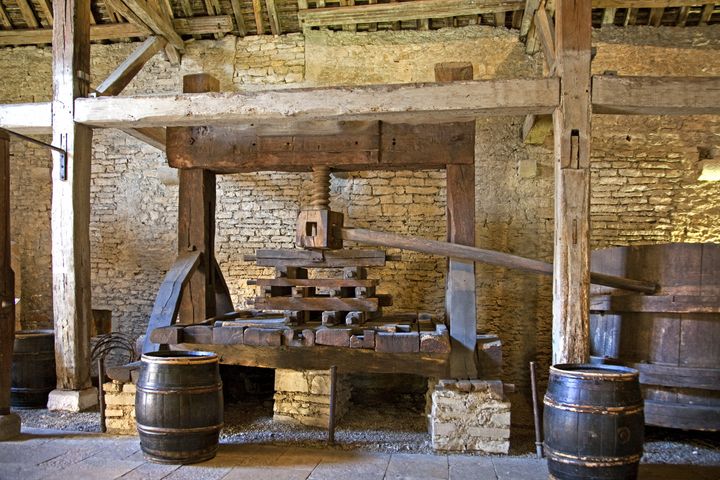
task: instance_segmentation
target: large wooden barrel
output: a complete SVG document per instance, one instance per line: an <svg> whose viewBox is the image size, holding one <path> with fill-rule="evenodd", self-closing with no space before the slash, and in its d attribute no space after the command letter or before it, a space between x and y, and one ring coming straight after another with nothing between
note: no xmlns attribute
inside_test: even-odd
<svg viewBox="0 0 720 480"><path fill-rule="evenodd" d="M11 389L11 405L16 408L45 408L48 401L48 395L56 386L56 377L54 347L54 330L22 330L15 333L12 368Z"/></svg>
<svg viewBox="0 0 720 480"><path fill-rule="evenodd" d="M544 398L544 446L550 474L558 480L631 480L637 477L638 466L642 453L644 433L643 406L637 371L621 366L570 364L560 364L551 367L547 392Z"/></svg>
<svg viewBox="0 0 720 480"><path fill-rule="evenodd" d="M668 244L612 248L595 251L592 255L592 268L596 271L655 282L661 287L656 295L640 295L598 286L592 286L591 307L591 355L603 358L612 363L620 363L638 370L645 403L646 424L674 428L720 431L720 244L689 244L675 243Z"/></svg>
<svg viewBox="0 0 720 480"><path fill-rule="evenodd" d="M143 354L136 396L136 417L142 452L149 460L160 463L183 464L199 462L213 458L217 451L220 431L223 425L223 408L222 385L219 373L218 357L212 352L191 352L164 351Z"/></svg>

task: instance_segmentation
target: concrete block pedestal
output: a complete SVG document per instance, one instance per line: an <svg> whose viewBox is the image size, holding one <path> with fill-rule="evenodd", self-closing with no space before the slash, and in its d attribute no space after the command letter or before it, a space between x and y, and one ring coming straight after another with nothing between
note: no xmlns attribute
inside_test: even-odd
<svg viewBox="0 0 720 480"><path fill-rule="evenodd" d="M509 450L510 424L510 403L504 400L502 381L474 380L430 380L429 395L431 403L429 415L429 427L434 450L442 452L476 452L500 454L507 454Z"/></svg>

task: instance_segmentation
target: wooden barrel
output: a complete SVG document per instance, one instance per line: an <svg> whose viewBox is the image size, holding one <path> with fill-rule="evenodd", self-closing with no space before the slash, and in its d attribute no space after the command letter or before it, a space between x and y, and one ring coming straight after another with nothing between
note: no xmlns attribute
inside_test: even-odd
<svg viewBox="0 0 720 480"><path fill-rule="evenodd" d="M636 479L643 446L644 431L643 404L638 379L638 372L627 367L584 364L560 364L551 367L547 392L544 398L544 446L550 474L560 480L627 480Z"/></svg>
<svg viewBox="0 0 720 480"><path fill-rule="evenodd" d="M219 373L218 357L212 352L191 352L164 351L147 353L142 356L142 365L136 393L136 418L142 451L147 459L160 463L183 464L199 462L213 458L217 451L220 431L223 425L223 408L222 385Z"/></svg>
<svg viewBox="0 0 720 480"><path fill-rule="evenodd" d="M15 333L12 368L11 389L11 405L16 408L45 408L48 401L48 395L56 386L56 377L54 347L54 330L22 330Z"/></svg>
<svg viewBox="0 0 720 480"><path fill-rule="evenodd" d="M591 355L603 358L606 363L621 363L639 371L641 387L645 401L645 419L647 424L675 428L720 431L720 244L666 244L612 248L595 251L592 255L592 270L655 282L661 287L655 295L640 295L598 286L592 286L590 321Z"/></svg>

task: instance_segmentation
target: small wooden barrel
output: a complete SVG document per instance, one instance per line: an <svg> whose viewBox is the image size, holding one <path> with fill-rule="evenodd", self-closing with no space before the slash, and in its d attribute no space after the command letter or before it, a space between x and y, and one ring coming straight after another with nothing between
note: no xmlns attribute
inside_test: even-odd
<svg viewBox="0 0 720 480"><path fill-rule="evenodd" d="M642 454L644 433L643 402L640 389L637 371L626 367L603 365L562 364L551 367L547 393L544 398L544 446L550 474L560 480L628 480L637 478L638 466Z"/></svg>
<svg viewBox="0 0 720 480"><path fill-rule="evenodd" d="M147 353L142 356L142 365L136 393L136 418L142 451L147 459L159 463L184 464L200 462L213 458L218 450L219 433L223 425L223 400L218 358L213 352L193 352L163 351Z"/></svg>
<svg viewBox="0 0 720 480"><path fill-rule="evenodd" d="M56 378L54 348L54 330L22 330L15 333L12 369L11 388L11 405L16 408L45 408L48 401L48 395L56 386Z"/></svg>

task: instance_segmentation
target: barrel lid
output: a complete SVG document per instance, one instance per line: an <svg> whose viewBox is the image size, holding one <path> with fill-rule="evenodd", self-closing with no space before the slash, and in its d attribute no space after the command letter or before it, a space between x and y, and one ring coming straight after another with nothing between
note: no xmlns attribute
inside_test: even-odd
<svg viewBox="0 0 720 480"><path fill-rule="evenodd" d="M147 352L142 355L141 360L146 363L159 364L191 364L193 365L218 362L218 356L214 352L200 351L160 351L156 352Z"/></svg>
<svg viewBox="0 0 720 480"><path fill-rule="evenodd" d="M636 381L639 375L637 370L627 367L617 365L597 364L557 364L550 367L550 373L557 375L568 377L584 379L597 379L621 381Z"/></svg>

